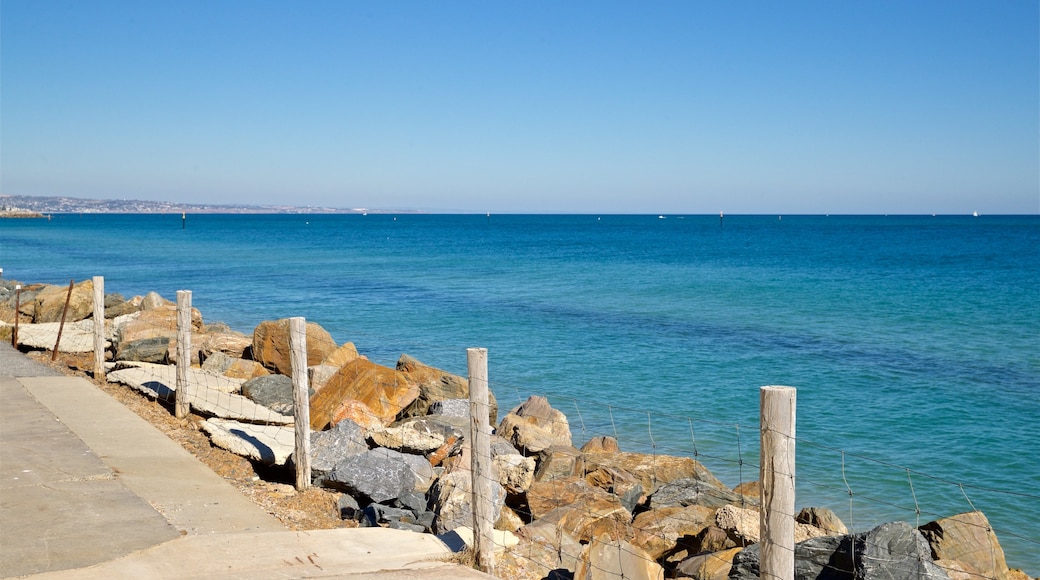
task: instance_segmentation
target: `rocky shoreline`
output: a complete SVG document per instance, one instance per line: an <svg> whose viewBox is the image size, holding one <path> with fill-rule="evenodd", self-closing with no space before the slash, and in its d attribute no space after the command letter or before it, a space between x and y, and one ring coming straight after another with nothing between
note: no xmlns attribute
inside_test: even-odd
<svg viewBox="0 0 1040 580"><path fill-rule="evenodd" d="M758 578L758 482L745 482L731 490L693 458L626 452L609 436L574 442L567 417L543 397L532 397L500 416L492 395L489 422L495 429L492 444L492 472L498 551L495 573L499 578L599 578L624 569L625 578ZM403 354L393 369L371 362L350 343L338 344L319 324L307 323L307 351L310 385L311 460L313 484L340 492L340 515L364 526L383 526L464 539L472 532L468 381ZM294 439L287 320L261 321L250 337L220 324L205 324L197 309L192 316L191 410L207 418L201 425L214 444L266 465L291 465ZM806 508L796 515L796 578L967 578L1028 579L1022 571L1008 569L998 540L982 512L958 514L916 527L897 521L855 535L827 508ZM176 305L152 293L127 299L115 294L105 295L108 382L121 382L156 398L170 401L176 384ZM0 280L0 337L9 341L17 315L21 349L52 349L69 288L38 284L23 285L16 314L13 281ZM60 351L93 351L92 284L89 280L73 285Z"/></svg>

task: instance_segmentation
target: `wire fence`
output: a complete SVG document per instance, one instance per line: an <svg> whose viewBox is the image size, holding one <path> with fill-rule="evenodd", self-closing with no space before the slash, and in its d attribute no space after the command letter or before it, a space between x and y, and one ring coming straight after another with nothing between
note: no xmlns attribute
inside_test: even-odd
<svg viewBox="0 0 1040 580"><path fill-rule="evenodd" d="M216 444L263 464L307 467L306 482L344 491L340 513L368 525L389 526L462 538L471 543L479 505L488 504L493 552L481 565L501 578L683 577L710 578L758 576L764 529L764 473L792 482L812 506L780 514L795 523L793 544L783 549L797 562L820 562L817 574L863 578L878 568L915 578L1014 578L997 537L1016 546L1015 555L1040 553L1040 538L989 522L984 514L990 506L1012 504L1034 512L1040 505L1038 490L1006 490L955 481L785 433L788 447L798 449L798 468L788 472L762 468L760 442L768 427L656 410L483 378L491 396L486 408L474 406L472 380L401 354L394 368L373 362L351 342L337 343L323 327L310 321L295 339L288 319L259 322L250 337L219 324L204 325L201 313L187 305L154 295L97 303L101 279L71 285L64 297L52 287L33 287L3 301L13 311L12 342L34 348L69 348L95 352L102 343L109 357L96 359L95 374L169 404L179 416L183 407L205 418L201 425ZM474 425L485 417L492 432L486 467L473 457ZM417 351L442 353L461 364L463 348L417 343ZM74 293L92 297L93 309L82 305L72 299ZM57 329L52 303L66 301ZM295 347L303 348L304 360L292 360Z"/></svg>

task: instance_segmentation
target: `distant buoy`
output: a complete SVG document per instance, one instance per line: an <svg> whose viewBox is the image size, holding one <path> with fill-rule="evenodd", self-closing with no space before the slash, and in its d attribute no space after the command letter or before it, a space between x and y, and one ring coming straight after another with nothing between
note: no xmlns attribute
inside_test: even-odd
<svg viewBox="0 0 1040 580"><path fill-rule="evenodd" d="M182 229L186 229L186 212L182 212Z"/></svg>

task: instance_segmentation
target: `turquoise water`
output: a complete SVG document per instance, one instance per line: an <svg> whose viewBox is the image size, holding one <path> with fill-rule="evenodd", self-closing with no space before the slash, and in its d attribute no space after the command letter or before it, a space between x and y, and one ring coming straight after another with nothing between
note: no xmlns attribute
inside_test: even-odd
<svg viewBox="0 0 1040 580"><path fill-rule="evenodd" d="M302 315L381 363L392 365L401 353L464 375L466 347L488 347L491 387L505 407L530 394L544 394L570 418L577 445L593 435L616 433L624 449L696 456L729 485L757 478L758 387L776 384L798 387L798 504L828 506L857 531L894 518L920 523L976 508L988 514L1012 565L1040 575L1040 462L1036 458L1040 412L1040 219L1036 216L929 217L887 216L626 216L399 215L189 216L183 230L180 216L58 215L49 220L0 221L0 262L6 278L57 283L103 275L107 290L129 296L154 290L171 299L185 288L208 321L223 321L247 333L261 320Z"/></svg>

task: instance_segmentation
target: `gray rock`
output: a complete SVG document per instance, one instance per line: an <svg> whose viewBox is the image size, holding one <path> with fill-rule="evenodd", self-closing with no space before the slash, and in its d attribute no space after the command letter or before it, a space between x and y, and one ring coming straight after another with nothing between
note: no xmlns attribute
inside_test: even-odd
<svg viewBox="0 0 1040 580"><path fill-rule="evenodd" d="M168 363L170 339L166 337L155 337L132 341L120 341L115 356L115 360L146 362L160 364Z"/></svg>
<svg viewBox="0 0 1040 580"><path fill-rule="evenodd" d="M442 534L460 527L473 525L472 496L472 477L468 471L457 471L442 475L435 483L430 492L431 501L437 516L434 528L435 534ZM496 483L492 483L492 492L494 496L492 501L493 509L492 520L498 521L505 498L506 493L503 487Z"/></svg>
<svg viewBox="0 0 1040 580"><path fill-rule="evenodd" d="M265 406L285 415L292 415L294 411L293 392L293 386L291 377L277 374L272 374L251 379L242 384L242 393L257 403ZM309 388L309 396L313 394L313 390Z"/></svg>
<svg viewBox="0 0 1040 580"><path fill-rule="evenodd" d="M810 539L795 545L795 579L801 580L950 580L945 572L934 564L928 544L920 532L904 522L885 523L863 534L839 536L825 536ZM758 580L760 572L760 544L755 544L743 550L734 557L729 580Z"/></svg>
<svg viewBox="0 0 1040 580"><path fill-rule="evenodd" d="M359 522L361 527L379 527L383 524L388 524L394 521L403 521L407 523L414 523L414 513L407 509L397 508L385 505L376 503L366 506L362 512L361 518Z"/></svg>
<svg viewBox="0 0 1040 580"><path fill-rule="evenodd" d="M323 483L336 465L348 457L360 454L370 450L360 426L348 419L344 419L330 430L311 433L311 461L312 481L319 485Z"/></svg>
<svg viewBox="0 0 1040 580"><path fill-rule="evenodd" d="M700 505L712 508L719 508L726 505L741 505L747 503L747 498L728 489L718 487L701 480L690 478L684 478L667 484L658 489L650 498L650 507L657 508L671 506L679 506Z"/></svg>
<svg viewBox="0 0 1040 580"><path fill-rule="evenodd" d="M378 448L356 455L350 456L337 463L325 480L325 485L339 488L353 495L362 497L373 503L379 503L396 498L405 493L426 490L433 475L432 467L424 458L400 453L389 449Z"/></svg>
<svg viewBox="0 0 1040 580"><path fill-rule="evenodd" d="M356 499L347 494L341 494L338 500L338 507L341 519L348 520L357 520L361 515L362 511Z"/></svg>
<svg viewBox="0 0 1040 580"><path fill-rule="evenodd" d="M469 420L469 406L470 404L468 399L447 399L432 402L428 410L428 415L443 415L457 417Z"/></svg>

